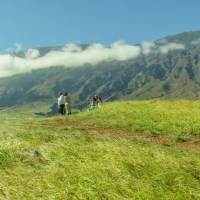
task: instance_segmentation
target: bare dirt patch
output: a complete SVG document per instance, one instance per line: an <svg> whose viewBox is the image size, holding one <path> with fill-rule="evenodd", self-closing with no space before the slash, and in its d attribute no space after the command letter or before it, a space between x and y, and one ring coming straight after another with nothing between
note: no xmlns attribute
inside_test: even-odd
<svg viewBox="0 0 200 200"><path fill-rule="evenodd" d="M184 142L176 143L177 146L180 147L188 149L191 149L200 151L200 141L191 141L189 142Z"/></svg>
<svg viewBox="0 0 200 200"><path fill-rule="evenodd" d="M79 129L83 131L87 134L91 136L100 135L108 135L116 138L117 137L129 136L136 137L140 137L144 139L149 139L147 140L155 143L170 146L172 146L180 148L189 149L200 151L200 140L196 141L192 141L176 142L172 141L172 139L170 139L169 135L165 135L154 137L152 137L151 133L147 132L143 132L139 133L127 128L106 128L100 127L93 125L84 124L79 122L75 122L68 121L64 122L58 122L49 124L50 127L70 127Z"/></svg>

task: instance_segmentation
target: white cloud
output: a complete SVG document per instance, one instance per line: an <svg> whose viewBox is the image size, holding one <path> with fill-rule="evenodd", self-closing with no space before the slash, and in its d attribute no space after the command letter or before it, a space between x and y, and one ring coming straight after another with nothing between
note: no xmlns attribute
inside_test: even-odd
<svg viewBox="0 0 200 200"><path fill-rule="evenodd" d="M16 43L14 44L15 48L15 52L16 50L17 52L22 50L22 46L18 43Z"/></svg>
<svg viewBox="0 0 200 200"><path fill-rule="evenodd" d="M196 45L200 44L200 38L196 40L191 42L191 45Z"/></svg>
<svg viewBox="0 0 200 200"><path fill-rule="evenodd" d="M34 69L46 68L54 66L75 67L82 66L86 64L95 65L103 61L108 61L113 60L122 61L133 58L137 57L140 53L141 50L140 47L129 45L121 41L114 43L110 47L106 47L100 44L94 44L88 47L84 50L81 49L81 47L75 44L69 44L64 47L58 51L51 51L44 56L40 56L38 49L28 49L25 54L25 57L23 58L16 56L12 56L8 54L4 55L0 55L0 77L6 76L10 76L17 73L28 72ZM20 45L16 48L20 49Z"/></svg>
<svg viewBox="0 0 200 200"><path fill-rule="evenodd" d="M165 45L164 45L159 48L161 53L165 54L166 53L167 53L172 50L176 50L183 49L185 48L183 44L175 43L169 43Z"/></svg>
<svg viewBox="0 0 200 200"><path fill-rule="evenodd" d="M40 56L40 54L38 50L36 49L28 49L25 54L25 58L30 59L34 59Z"/></svg>
<svg viewBox="0 0 200 200"><path fill-rule="evenodd" d="M153 42L143 42L141 47L142 49L143 54L148 55L146 54L150 54L155 46L155 43Z"/></svg>
<svg viewBox="0 0 200 200"><path fill-rule="evenodd" d="M17 52L23 50L22 46L20 45L22 44L16 43L15 42L14 47L10 48L8 48L7 47L6 52Z"/></svg>
<svg viewBox="0 0 200 200"><path fill-rule="evenodd" d="M110 61L114 60L119 61L124 61L129 59L133 59L137 57L142 53L146 55L151 53L155 51L158 47L152 42L145 42L140 46L135 46L127 44L122 41L114 42L110 47L106 47L101 44L97 43L89 46L84 50L79 46L75 44L69 44L65 46L60 50L51 51L42 57L37 49L28 49L25 53L25 57L20 57L13 55L8 54L0 55L0 77L9 76L19 73L28 72L35 69L52 67L53 66L76 67L83 66L87 64L93 66L103 61ZM164 45L160 47L160 52L166 53L170 50L181 49L185 47L182 44L170 43ZM21 49L21 45L15 44L17 50Z"/></svg>

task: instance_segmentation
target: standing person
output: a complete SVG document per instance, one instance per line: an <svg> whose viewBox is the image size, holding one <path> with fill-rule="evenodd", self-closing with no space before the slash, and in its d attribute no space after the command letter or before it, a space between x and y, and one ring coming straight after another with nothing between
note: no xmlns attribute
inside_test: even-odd
<svg viewBox="0 0 200 200"><path fill-rule="evenodd" d="M58 100L57 98L58 102L58 111L60 115L64 115L65 113L65 106L64 97L61 91L59 94Z"/></svg>
<svg viewBox="0 0 200 200"><path fill-rule="evenodd" d="M64 96L65 108L67 114L70 115L71 113L71 99L67 92L66 92Z"/></svg>

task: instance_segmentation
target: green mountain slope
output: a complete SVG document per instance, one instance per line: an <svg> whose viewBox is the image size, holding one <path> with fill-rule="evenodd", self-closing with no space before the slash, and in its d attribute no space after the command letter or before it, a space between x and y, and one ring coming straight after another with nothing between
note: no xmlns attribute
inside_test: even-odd
<svg viewBox="0 0 200 200"><path fill-rule="evenodd" d="M73 100L73 107L80 109L86 108L94 94L98 93L104 101L109 101L125 99L199 99L200 95L200 61L199 57L200 53L200 31L195 31L178 34L174 36L169 36L165 38L155 41L156 46L152 54L142 54L137 58L124 61L116 61L102 62L95 66L86 65L81 67L70 68L58 67L53 67L46 69L41 69L35 70L30 73L17 75L10 77L0 79L0 107L13 106L17 106L27 102L44 101L52 105L52 110L56 111L56 98L59 91L68 92L71 96ZM182 44L186 47L183 49L170 50L165 53L155 52L160 45L170 43L178 43ZM48 47L38 49L42 56L48 52L62 47ZM19 52L18 56L24 57L24 52ZM82 49L88 46L83 44Z"/></svg>

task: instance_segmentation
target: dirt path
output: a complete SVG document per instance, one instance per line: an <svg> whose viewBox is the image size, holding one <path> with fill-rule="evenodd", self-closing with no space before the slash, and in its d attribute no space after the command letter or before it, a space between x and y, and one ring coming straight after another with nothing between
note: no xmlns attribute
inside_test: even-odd
<svg viewBox="0 0 200 200"><path fill-rule="evenodd" d="M65 122L59 122L53 123L48 126L53 127L70 127L82 130L85 133L91 136L102 135L108 135L116 138L119 137L128 137L128 136L132 137L139 138L150 141L151 142L168 146L172 146L177 148L181 148L195 150L200 151L200 140L196 141L193 141L175 142L171 139L170 139L169 135L165 135L154 137L152 137L152 134L148 132L144 132L140 133L132 131L131 129L125 128L105 128L92 125L88 125L78 122L71 122L67 121Z"/></svg>

